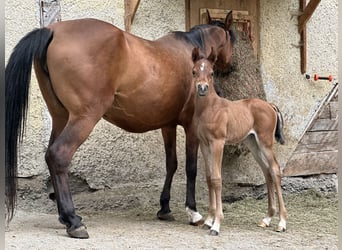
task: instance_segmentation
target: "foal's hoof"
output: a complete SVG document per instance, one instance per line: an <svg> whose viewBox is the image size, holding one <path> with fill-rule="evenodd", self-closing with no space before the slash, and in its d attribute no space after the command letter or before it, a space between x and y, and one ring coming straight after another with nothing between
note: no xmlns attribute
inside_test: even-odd
<svg viewBox="0 0 342 250"><path fill-rule="evenodd" d="M265 222L261 220L258 224L258 228L259 227L265 228L270 226L269 225L265 223Z"/></svg>
<svg viewBox="0 0 342 250"><path fill-rule="evenodd" d="M172 212L164 213L163 213L159 211L157 214L158 219L168 221L174 221L175 219L173 215L172 216Z"/></svg>
<svg viewBox="0 0 342 250"><path fill-rule="evenodd" d="M220 233L214 230L210 230L209 235L212 236L218 236L219 234Z"/></svg>
<svg viewBox="0 0 342 250"><path fill-rule="evenodd" d="M275 231L278 232L285 232L286 230L286 228L282 226L278 226Z"/></svg>
<svg viewBox="0 0 342 250"><path fill-rule="evenodd" d="M79 227L75 229L76 228L68 228L67 231L68 235L73 238L85 239L89 238L89 235L87 231L85 226L83 225Z"/></svg>

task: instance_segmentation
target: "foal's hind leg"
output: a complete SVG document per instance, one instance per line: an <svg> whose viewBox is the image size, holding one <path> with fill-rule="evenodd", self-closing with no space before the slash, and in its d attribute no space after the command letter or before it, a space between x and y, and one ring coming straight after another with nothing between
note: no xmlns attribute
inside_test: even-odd
<svg viewBox="0 0 342 250"><path fill-rule="evenodd" d="M272 178L268 169L268 164L267 160L261 151L259 146L254 135L249 135L245 141L244 142L248 147L257 162L261 168L265 178L267 188L268 202L268 211L266 217L261 220L258 225L258 226L263 227L268 227L270 224L271 220L274 215L276 211L275 200L275 195L274 184Z"/></svg>
<svg viewBox="0 0 342 250"><path fill-rule="evenodd" d="M281 172L280 167L276 159L273 150L270 148L264 149L264 153L268 160L269 164L269 170L268 168L271 177L275 185L278 200L279 210L279 218L280 220L277 228L276 229L277 232L282 232L286 230L286 224L287 212L285 207L282 193L281 182Z"/></svg>
<svg viewBox="0 0 342 250"><path fill-rule="evenodd" d="M264 227L270 225L271 219L274 215L276 209L275 206L275 194L274 187L276 188L276 192L278 197L279 209L279 215L280 221L276 230L278 232L286 230L286 225L287 211L286 211L282 194L281 183L281 178L280 167L278 163L275 158L274 153L271 146L268 147L260 145L261 144L265 145L266 143L263 144L261 141L259 145L254 136L249 136L245 143L247 144L253 155L261 167L263 172L265 176L266 181L268 190L268 213L266 217L259 223L259 226Z"/></svg>
<svg viewBox="0 0 342 250"><path fill-rule="evenodd" d="M66 225L68 234L72 237L79 238L88 238L89 236L84 225L81 223L81 217L76 215L69 187L68 178L68 167L74 154L77 149L88 137L90 133L99 119L83 117L77 117L70 115L68 122L62 132L53 141L49 146L46 153L46 161L48 165L52 181L54 187L59 214L59 218L60 222Z"/></svg>

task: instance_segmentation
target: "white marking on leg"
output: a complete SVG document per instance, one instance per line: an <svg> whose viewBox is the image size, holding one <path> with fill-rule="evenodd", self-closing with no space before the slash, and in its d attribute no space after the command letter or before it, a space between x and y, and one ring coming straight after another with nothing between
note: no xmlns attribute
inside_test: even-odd
<svg viewBox="0 0 342 250"><path fill-rule="evenodd" d="M270 224L272 218L270 217L266 217L262 220L263 224L264 222L267 227L271 225Z"/></svg>
<svg viewBox="0 0 342 250"><path fill-rule="evenodd" d="M208 226L210 228L213 226L214 218L210 216L208 216L205 221L204 224Z"/></svg>
<svg viewBox="0 0 342 250"><path fill-rule="evenodd" d="M188 207L186 207L186 211L189 217L189 219L190 223L194 223L198 222L203 218L201 214L195 211L194 211Z"/></svg>
<svg viewBox="0 0 342 250"><path fill-rule="evenodd" d="M213 225L210 230L213 230L217 232L218 234L220 231L220 223L219 223L215 221Z"/></svg>
<svg viewBox="0 0 342 250"><path fill-rule="evenodd" d="M280 229L280 231L286 230L286 221L284 220L280 220L279 224L278 225L278 229Z"/></svg>

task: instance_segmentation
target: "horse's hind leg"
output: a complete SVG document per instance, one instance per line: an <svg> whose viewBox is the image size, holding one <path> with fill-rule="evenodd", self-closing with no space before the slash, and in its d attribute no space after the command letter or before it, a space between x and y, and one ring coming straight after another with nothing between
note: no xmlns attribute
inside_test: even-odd
<svg viewBox="0 0 342 250"><path fill-rule="evenodd" d="M164 146L166 155L166 176L164 184L163 190L160 197L160 203L161 209L157 212L157 217L162 220L166 220L171 221L175 219L172 214L169 206L170 196L170 192L173 176L177 169L176 141L176 127L166 127L162 129L162 134L164 142Z"/></svg>
<svg viewBox="0 0 342 250"><path fill-rule="evenodd" d="M94 117L88 118L83 116L81 117L69 116L69 119L65 127L62 131L56 138L52 135L52 140L47 150L45 158L49 169L52 181L54 187L59 214L59 218L60 222L66 225L68 234L72 237L79 238L88 238L89 236L84 225L81 223L81 217L76 215L69 187L68 178L68 167L74 154L77 149L88 137L90 133L99 119L94 119Z"/></svg>

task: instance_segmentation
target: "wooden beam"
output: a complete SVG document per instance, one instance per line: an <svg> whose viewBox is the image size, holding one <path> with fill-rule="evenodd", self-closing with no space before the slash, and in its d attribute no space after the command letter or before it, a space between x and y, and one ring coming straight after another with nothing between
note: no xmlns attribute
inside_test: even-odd
<svg viewBox="0 0 342 250"><path fill-rule="evenodd" d="M321 0L310 0L307 6L305 6L305 0L300 2L304 2L304 6L301 6L300 7L303 12L303 14L299 16L298 21L298 29L299 33L304 30L305 26L305 25L310 18L317 7ZM302 5L302 3L300 4Z"/></svg>
<svg viewBox="0 0 342 250"><path fill-rule="evenodd" d="M300 53L301 55L301 72L302 74L306 73L306 26L305 22L302 26L302 28L300 32L299 30L301 41ZM303 13L306 7L306 0L300 0L300 11ZM298 23L299 21L300 15L298 18Z"/></svg>
<svg viewBox="0 0 342 250"><path fill-rule="evenodd" d="M131 26L133 22L134 18L140 2L140 0L125 0L124 3L124 10L125 14L124 18L125 30L128 32L132 31L131 30Z"/></svg>
<svg viewBox="0 0 342 250"><path fill-rule="evenodd" d="M306 24L310 18L320 2L320 0L310 0L310 1L307 6L306 4L306 0L300 0L300 9L299 11L303 13L303 14L298 17L298 32L300 33L301 39L301 47L300 51L301 55L301 72L302 74L306 73L306 64L307 60L306 51L307 46L306 37Z"/></svg>

